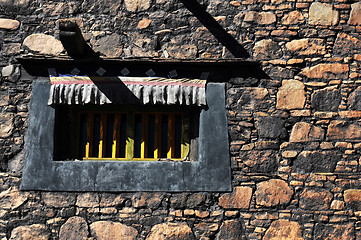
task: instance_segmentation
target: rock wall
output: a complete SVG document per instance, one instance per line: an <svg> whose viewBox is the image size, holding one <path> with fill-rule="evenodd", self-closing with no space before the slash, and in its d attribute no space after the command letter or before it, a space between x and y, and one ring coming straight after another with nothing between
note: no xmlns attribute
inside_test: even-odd
<svg viewBox="0 0 361 240"><path fill-rule="evenodd" d="M20 192L19 187L24 160L24 146L31 89L31 79L15 59L24 54L40 54L48 56L67 55L58 39L58 23L60 19L73 18L77 21L88 44L103 57L140 57L185 59L204 58L233 58L232 54L238 56L209 26L201 24L194 12L186 8L181 1L172 0L44 1L22 0L1 0L0 5L0 64L1 68L0 97L0 238L7 239L248 239L361 239L361 178L360 171L361 133L361 2L344 0L315 2L306 0L287 1L283 0L200 0L201 9L206 10L226 33L240 43L252 59L258 60L269 78L231 78L227 87L227 101L233 186L231 193L110 193L80 193Z"/></svg>

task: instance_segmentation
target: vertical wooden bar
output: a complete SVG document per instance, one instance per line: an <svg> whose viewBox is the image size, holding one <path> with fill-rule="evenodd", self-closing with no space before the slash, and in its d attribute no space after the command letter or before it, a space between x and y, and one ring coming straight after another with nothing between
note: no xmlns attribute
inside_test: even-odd
<svg viewBox="0 0 361 240"><path fill-rule="evenodd" d="M126 150L126 159L130 159L129 160L133 158L134 140L134 114L127 114L127 133Z"/></svg>
<svg viewBox="0 0 361 240"><path fill-rule="evenodd" d="M149 138L149 113L145 113L147 114L143 114L143 132L142 137L143 135L142 152L142 158L146 158L150 157L148 156ZM144 146L143 148L143 144L144 142Z"/></svg>
<svg viewBox="0 0 361 240"><path fill-rule="evenodd" d="M167 158L173 158L174 156L174 140L175 130L174 121L175 123L174 115L175 114L172 113L168 114L168 145Z"/></svg>
<svg viewBox="0 0 361 240"><path fill-rule="evenodd" d="M118 157L119 156L120 140L120 114L115 114L114 117L113 134L112 152L112 158L114 159Z"/></svg>
<svg viewBox="0 0 361 240"><path fill-rule="evenodd" d="M105 156L105 149L106 151L105 144L106 135L107 115L104 113L102 113L100 117L100 134L99 147L99 151L98 158L103 158L101 157Z"/></svg>
<svg viewBox="0 0 361 240"><path fill-rule="evenodd" d="M92 151L93 139L94 119L94 114L90 113L88 113L87 116L87 141L86 145L85 158L89 158L91 155Z"/></svg>
<svg viewBox="0 0 361 240"><path fill-rule="evenodd" d="M161 115L159 113L155 113L155 131L154 148L154 158L157 159L160 157L160 139L161 133L160 135L161 129Z"/></svg>

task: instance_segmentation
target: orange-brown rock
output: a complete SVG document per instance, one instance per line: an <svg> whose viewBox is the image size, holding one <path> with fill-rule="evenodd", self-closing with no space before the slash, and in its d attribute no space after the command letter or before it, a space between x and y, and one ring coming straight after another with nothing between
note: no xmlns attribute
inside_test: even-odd
<svg viewBox="0 0 361 240"><path fill-rule="evenodd" d="M67 193L48 192L44 192L43 194L42 192L42 199L47 206L55 207L57 208L70 206L74 205L75 201L75 194Z"/></svg>
<svg viewBox="0 0 361 240"><path fill-rule="evenodd" d="M348 23L348 24L353 25L361 25L361 2L356 2L351 5L351 10L350 17Z"/></svg>
<svg viewBox="0 0 361 240"><path fill-rule="evenodd" d="M13 123L14 119L14 114L12 113L1 112L0 115L0 136L1 138L5 138L9 137L12 133L14 129L14 125Z"/></svg>
<svg viewBox="0 0 361 240"><path fill-rule="evenodd" d="M244 232L243 233L243 228L240 221L234 220L227 220L225 221L224 221L220 228L220 230L217 234L215 240L238 240L242 239Z"/></svg>
<svg viewBox="0 0 361 240"><path fill-rule="evenodd" d="M348 78L348 75L349 67L347 64L335 63L333 64L319 64L315 66L306 68L301 71L300 74L312 79L343 79Z"/></svg>
<svg viewBox="0 0 361 240"><path fill-rule="evenodd" d="M126 239L129 240L133 240L137 239L138 232L135 228L128 226L125 225L118 222L104 221L99 221L92 223L90 226L91 235L97 239L98 240L122 240Z"/></svg>
<svg viewBox="0 0 361 240"><path fill-rule="evenodd" d="M100 52L101 55L112 58L120 57L121 53L122 55L123 49L121 43L121 37L119 34L113 33L113 34L104 36L96 39L92 39L91 42L92 46L95 51Z"/></svg>
<svg viewBox="0 0 361 240"><path fill-rule="evenodd" d="M284 219L273 221L271 225L267 230L262 240L303 240L302 234L301 227L297 222L291 221Z"/></svg>
<svg viewBox="0 0 361 240"><path fill-rule="evenodd" d="M68 219L61 227L59 233L59 240L88 240L88 235L89 235L87 222L81 217L76 216Z"/></svg>
<svg viewBox="0 0 361 240"><path fill-rule="evenodd" d="M324 41L325 40L319 39L313 39L303 38L305 39L294 40L286 44L286 48L293 53L296 53L300 55L324 55L326 52Z"/></svg>
<svg viewBox="0 0 361 240"><path fill-rule="evenodd" d="M254 53L254 58L258 60L265 60L272 59L280 57L282 53L281 53L279 45L277 43L270 39L265 39L255 43L255 45L253 49Z"/></svg>
<svg viewBox="0 0 361 240"><path fill-rule="evenodd" d="M272 180L265 181L257 184L257 189L255 193L256 200L256 204L262 206L270 207L287 204L289 203L293 195L293 191L291 187L284 181L279 179L270 179Z"/></svg>
<svg viewBox="0 0 361 240"><path fill-rule="evenodd" d="M336 120L332 120L328 128L327 137L327 139L332 140L348 140L361 139L361 126L357 123L351 123L346 121Z"/></svg>
<svg viewBox="0 0 361 240"><path fill-rule="evenodd" d="M248 187L235 187L232 193L227 193L221 196L219 200L219 205L224 208L227 209L234 209L232 208L239 209L248 209L252 195L252 188Z"/></svg>
<svg viewBox="0 0 361 240"><path fill-rule="evenodd" d="M50 239L50 235L45 225L41 224L32 224L34 225L22 226L16 227L11 233L11 237L8 239L11 240L46 240Z"/></svg>
<svg viewBox="0 0 361 240"><path fill-rule="evenodd" d="M349 189L344 191L344 199L347 205L351 207L354 210L360 211L361 209L361 190L359 189Z"/></svg>
<svg viewBox="0 0 361 240"><path fill-rule="evenodd" d="M245 13L244 20L246 22L255 22L261 25L267 25L276 22L276 16L274 13L270 12L261 12L259 13L255 11L250 11Z"/></svg>
<svg viewBox="0 0 361 240"><path fill-rule="evenodd" d="M323 140L324 136L324 130L321 128L305 122L298 122L293 126L290 137L290 142L304 142L315 141L319 141Z"/></svg>
<svg viewBox="0 0 361 240"><path fill-rule="evenodd" d="M310 7L309 12L309 24L312 25L326 25L328 26L337 24L339 16L338 11L334 10L333 11L332 5L326 3L314 2L313 2Z"/></svg>
<svg viewBox="0 0 361 240"><path fill-rule="evenodd" d="M286 14L285 15L281 20L281 23L284 25L294 25L303 23L305 20L305 19L301 12L297 11L291 11L290 13Z"/></svg>
<svg viewBox="0 0 361 240"><path fill-rule="evenodd" d="M361 39L359 34L352 34L354 33L347 34L343 32L342 32L337 35L337 37L333 47L333 53L338 55L341 56L346 57L360 52L361 48Z"/></svg>
<svg viewBox="0 0 361 240"><path fill-rule="evenodd" d="M140 22L139 20L137 27L140 29L144 29L148 27L152 21L152 20L145 18L143 18Z"/></svg>
<svg viewBox="0 0 361 240"><path fill-rule="evenodd" d="M354 223L350 222L352 223L338 224L329 224L317 223L315 226L314 231L314 235L313 239L318 240L331 240L335 239L340 240L355 240L355 228Z"/></svg>
<svg viewBox="0 0 361 240"><path fill-rule="evenodd" d="M20 22L16 20L3 18L0 18L0 29L15 30L20 26Z"/></svg>
<svg viewBox="0 0 361 240"><path fill-rule="evenodd" d="M0 194L0 209L15 209L22 205L28 198L30 194L28 193L30 192L20 192L18 188L16 187L11 187L5 191L2 191Z"/></svg>
<svg viewBox="0 0 361 240"><path fill-rule="evenodd" d="M277 108L280 109L288 109L286 110L295 109L302 109L304 105L306 99L305 92L305 87L303 83L297 80L284 80L283 82L282 80L282 85L279 89L278 93L277 94Z"/></svg>
<svg viewBox="0 0 361 240"><path fill-rule="evenodd" d="M126 0L124 1L126 9L131 12L135 12L144 11L148 9L149 9L150 5L150 0Z"/></svg>
<svg viewBox="0 0 361 240"><path fill-rule="evenodd" d="M82 193L78 195L76 203L76 206L81 207L98 207L99 205L99 197L97 194L87 193Z"/></svg>
<svg viewBox="0 0 361 240"><path fill-rule="evenodd" d="M164 240L173 239L177 240L186 239L192 240L195 239L191 229L187 224L183 222L184 223L166 223L158 224L153 227L152 228L150 233L147 237L146 240Z"/></svg>
<svg viewBox="0 0 361 240"><path fill-rule="evenodd" d="M324 189L320 188L316 188L312 189L306 188L300 195L300 206L302 209L311 210L328 210L330 206L331 201L333 197L333 195L328 191Z"/></svg>
<svg viewBox="0 0 361 240"><path fill-rule="evenodd" d="M44 34L33 34L28 36L24 39L23 46L27 47L28 49L32 51L40 54L53 55L57 56L58 55L64 50L63 46L59 40L52 36Z"/></svg>

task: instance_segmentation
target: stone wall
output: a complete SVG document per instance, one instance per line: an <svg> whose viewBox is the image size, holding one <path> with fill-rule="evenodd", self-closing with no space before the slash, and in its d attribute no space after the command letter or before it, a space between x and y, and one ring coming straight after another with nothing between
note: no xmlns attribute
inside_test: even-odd
<svg viewBox="0 0 361 240"><path fill-rule="evenodd" d="M213 0L200 0L201 9L206 10L226 32L244 47L252 59L259 61L267 78L232 78L227 85L227 103L233 183L233 192L229 193L112 193L84 193L20 192L19 187L24 160L24 146L31 89L31 78L20 66L16 58L24 54L39 54L50 56L67 55L58 39L58 19L75 18L88 44L103 57L144 57L184 59L205 58L233 58L232 54L238 56L226 42L222 44L211 34L216 32L199 22L205 16L196 16L178 0L44 1L22 0L1 0L0 5L0 64L1 68L0 97L0 238L5 239L244 239L361 239L361 177L360 172L361 132L361 2L342 0L316 2L307 0L241 0L237 1Z"/></svg>

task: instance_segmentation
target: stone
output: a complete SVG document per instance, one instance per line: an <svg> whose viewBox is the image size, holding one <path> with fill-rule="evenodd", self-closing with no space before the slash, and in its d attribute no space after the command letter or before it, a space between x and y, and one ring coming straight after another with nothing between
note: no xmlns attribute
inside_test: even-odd
<svg viewBox="0 0 361 240"><path fill-rule="evenodd" d="M26 201L27 201L30 194L27 192L20 192L18 188L16 187L11 187L5 191L2 191L0 194L0 209L15 209L21 206Z"/></svg>
<svg viewBox="0 0 361 240"><path fill-rule="evenodd" d="M324 55L326 52L324 41L325 40L319 39L314 39L304 38L302 39L294 40L290 42L286 43L286 48L294 54L307 56L314 55Z"/></svg>
<svg viewBox="0 0 361 240"><path fill-rule="evenodd" d="M136 12L148 10L150 7L150 0L124 0L125 6L128 11L132 12Z"/></svg>
<svg viewBox="0 0 361 240"><path fill-rule="evenodd" d="M126 201L126 198L123 196L118 194L110 193L102 193L100 202L99 206L102 207L120 206L121 205Z"/></svg>
<svg viewBox="0 0 361 240"><path fill-rule="evenodd" d="M87 222L81 217L76 216L68 219L61 227L59 233L59 240L88 240L88 235L89 235Z"/></svg>
<svg viewBox="0 0 361 240"><path fill-rule="evenodd" d="M255 124L258 134L259 137L264 138L278 139L281 138L281 139L285 138L287 133L285 127L285 120L282 119L277 117L260 117L255 119L256 120Z"/></svg>
<svg viewBox="0 0 361 240"><path fill-rule="evenodd" d="M241 152L238 161L242 161L246 166L250 168L249 172L256 173L269 173L276 172L278 168L279 164L279 156L276 151L268 150L264 150L266 151L245 151Z"/></svg>
<svg viewBox="0 0 361 240"><path fill-rule="evenodd" d="M276 22L276 15L274 13L270 12L262 12L258 13L257 17L256 22L261 25L269 25Z"/></svg>
<svg viewBox="0 0 361 240"><path fill-rule="evenodd" d="M348 189L344 191L344 197L345 203L349 206L354 210L360 211L361 209L361 190L359 189Z"/></svg>
<svg viewBox="0 0 361 240"><path fill-rule="evenodd" d="M300 73L300 74L305 76L311 79L323 79L327 80L342 79L347 79L348 77L349 67L347 64L335 63L333 64L319 64L315 66L311 67L304 68Z"/></svg>
<svg viewBox="0 0 361 240"><path fill-rule="evenodd" d="M50 192L43 192L42 195L42 200L44 201L45 205L57 208L72 206L75 204L75 195L70 193L66 193Z"/></svg>
<svg viewBox="0 0 361 240"><path fill-rule="evenodd" d="M3 67L1 71L3 77L7 77L11 76L11 75L14 71L15 68L14 65L10 65Z"/></svg>
<svg viewBox="0 0 361 240"><path fill-rule="evenodd" d="M361 110L361 86L360 86L350 93L350 94L347 101L347 104L351 110Z"/></svg>
<svg viewBox="0 0 361 240"><path fill-rule="evenodd" d="M133 205L135 208L148 207L152 209L155 209L159 207L164 197L164 194L158 193L137 193L133 195L132 200Z"/></svg>
<svg viewBox="0 0 361 240"><path fill-rule="evenodd" d="M333 53L339 55L337 56L347 57L356 53L359 53L361 49L361 39L359 35L355 34L353 35L342 32L337 35L337 37L333 47Z"/></svg>
<svg viewBox="0 0 361 240"><path fill-rule="evenodd" d="M261 182L257 184L257 188L255 194L256 200L256 204L260 206L273 207L281 205L284 205L289 203L293 195L293 191L291 187L284 181L279 179L272 179L270 180Z"/></svg>
<svg viewBox="0 0 361 240"><path fill-rule="evenodd" d="M297 11L292 11L287 14L286 14L282 17L281 22L284 25L294 25L301 24L305 22L305 19L301 12Z"/></svg>
<svg viewBox="0 0 361 240"><path fill-rule="evenodd" d="M96 40L91 40L92 48L93 46L94 51L100 52L101 55L107 57L112 58L116 58L120 57L123 51L123 49L121 43L121 36L118 34L114 33L110 35L107 35Z"/></svg>
<svg viewBox="0 0 361 240"><path fill-rule="evenodd" d="M178 240L185 239L194 240L195 238L190 227L185 223L184 222L180 223L174 223L170 222L168 223L164 223L155 225L151 230L150 234L147 236L146 240L164 240L173 239L175 240L180 239Z"/></svg>
<svg viewBox="0 0 361 240"><path fill-rule="evenodd" d="M98 240L125 240L123 239L131 240L135 240L137 239L138 231L134 228L123 224L118 222L104 221L99 221L92 223L90 226L91 235L97 239Z"/></svg>
<svg viewBox="0 0 361 240"><path fill-rule="evenodd" d="M361 139L361 127L358 123L354 123L346 121L338 120L332 120L329 125L328 128L327 134L326 136L328 140L348 140Z"/></svg>
<svg viewBox="0 0 361 240"><path fill-rule="evenodd" d="M139 20L137 27L140 29L144 29L148 27L152 21L152 20L145 18L143 18L140 22Z"/></svg>
<svg viewBox="0 0 361 240"><path fill-rule="evenodd" d="M340 90L335 86L331 87L326 87L326 88L314 91L311 96L311 104L312 108L316 111L337 111L342 98Z"/></svg>
<svg viewBox="0 0 361 240"><path fill-rule="evenodd" d="M4 56L10 56L19 54L19 53L21 50L21 43L4 43L2 51Z"/></svg>
<svg viewBox="0 0 361 240"><path fill-rule="evenodd" d="M338 224L328 224L318 223L315 225L314 232L314 240L331 240L335 239L340 240L355 240L355 230L354 223Z"/></svg>
<svg viewBox="0 0 361 240"><path fill-rule="evenodd" d="M24 39L23 45L31 51L41 54L50 55L59 55L62 51L63 53L64 49L62 43L54 37L49 35L43 34L31 34Z"/></svg>
<svg viewBox="0 0 361 240"><path fill-rule="evenodd" d="M263 240L293 240L305 240L302 236L301 226L296 222L287 220L285 219L278 219L280 220L273 221L270 226L265 233Z"/></svg>
<svg viewBox="0 0 361 240"><path fill-rule="evenodd" d="M216 236L215 240L245 240L246 238L244 234L245 234L245 232L240 221L236 220L227 220L222 223L222 224L219 231Z"/></svg>
<svg viewBox="0 0 361 240"><path fill-rule="evenodd" d="M335 210L343 210L345 205L345 202L343 201L337 200L333 200L331 203L330 209ZM345 196L345 193L344 194Z"/></svg>
<svg viewBox="0 0 361 240"><path fill-rule="evenodd" d="M335 25L338 23L339 16L338 11L334 10L333 11L332 5L326 3L314 2L313 2L310 7L309 12L309 24L312 25L324 25L328 26Z"/></svg>
<svg viewBox="0 0 361 240"><path fill-rule="evenodd" d="M307 210L328 210L330 206L331 201L333 197L332 193L324 189L316 188L313 189L307 188L303 190L303 191L300 195L300 199L299 203L301 208Z"/></svg>
<svg viewBox="0 0 361 240"><path fill-rule="evenodd" d="M170 207L175 209L184 208L186 207L186 203L188 195L185 193L176 193L171 196L169 201L170 203Z"/></svg>
<svg viewBox="0 0 361 240"><path fill-rule="evenodd" d="M19 25L20 27L20 22L16 20L1 18L0 19L0 29L14 30L18 29Z"/></svg>
<svg viewBox="0 0 361 240"><path fill-rule="evenodd" d="M282 56L281 48L280 47L277 42L272 41L274 40L269 39L266 39L256 42L253 49L254 55L255 60L263 60L276 59Z"/></svg>
<svg viewBox="0 0 361 240"><path fill-rule="evenodd" d="M252 188L248 187L234 187L234 189L232 193L227 193L222 195L219 199L219 206L220 206L226 209L248 209L250 204L250 202L252 195Z"/></svg>
<svg viewBox="0 0 361 240"><path fill-rule="evenodd" d="M282 157L287 158L295 158L298 154L298 152L296 151L286 151L282 152Z"/></svg>
<svg viewBox="0 0 361 240"><path fill-rule="evenodd" d="M41 224L32 224L34 225L22 226L16 227L11 233L9 240L35 240L33 239L40 240L46 240L50 239L50 235L45 225Z"/></svg>
<svg viewBox="0 0 361 240"><path fill-rule="evenodd" d="M0 138L6 138L10 136L11 136L12 133L14 128L14 122L13 124L14 115L13 113L1 112L0 113Z"/></svg>
<svg viewBox="0 0 361 240"><path fill-rule="evenodd" d="M340 154L336 151L321 151L323 152L315 151L302 151L294 161L293 164L293 170L300 173L323 172L333 172L335 169L337 162L341 160L341 154Z"/></svg>
<svg viewBox="0 0 361 240"><path fill-rule="evenodd" d="M250 88L240 88L236 90L240 92L240 96L238 101L237 102L236 107L237 105L239 111L250 109L259 110L266 110L270 107L272 103L271 98L269 92L267 88L262 88L256 87L252 88L248 87Z"/></svg>
<svg viewBox="0 0 361 240"><path fill-rule="evenodd" d="M165 47L165 49L168 54L170 58L181 59L192 59L196 58L198 51L198 49L196 45L190 44L185 44L181 46L170 44L166 44Z"/></svg>
<svg viewBox="0 0 361 240"><path fill-rule="evenodd" d="M304 106L306 98L305 93L305 87L303 83L297 80L282 80L282 85L279 89L278 93L277 94L277 109L284 109L288 110L295 109L302 109Z"/></svg>
<svg viewBox="0 0 361 240"><path fill-rule="evenodd" d="M322 141L324 138L325 131L321 128L305 122L297 122L293 127L290 136L290 142L303 142L318 141Z"/></svg>
<svg viewBox="0 0 361 240"><path fill-rule="evenodd" d="M76 206L81 207L99 207L99 198L98 194L88 193L80 193L77 198L76 205Z"/></svg>
<svg viewBox="0 0 361 240"><path fill-rule="evenodd" d="M348 24L351 25L361 25L361 2L357 2L352 4L351 3L351 8L350 17L348 21Z"/></svg>
<svg viewBox="0 0 361 240"><path fill-rule="evenodd" d="M188 208L194 208L200 206L202 206L206 200L207 199L207 195L204 193L194 193L190 195L189 194L186 204Z"/></svg>

